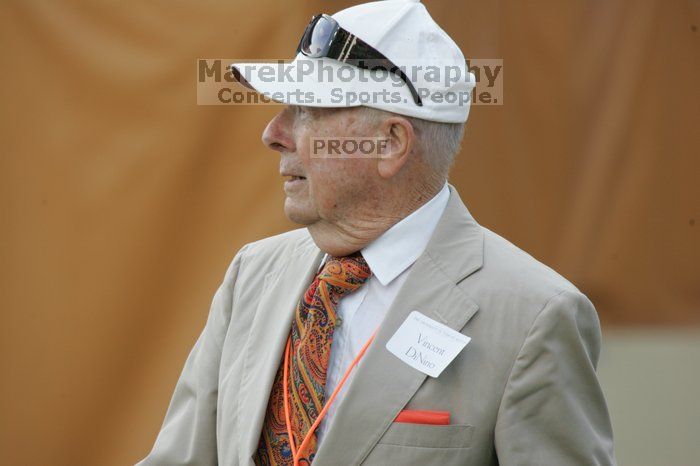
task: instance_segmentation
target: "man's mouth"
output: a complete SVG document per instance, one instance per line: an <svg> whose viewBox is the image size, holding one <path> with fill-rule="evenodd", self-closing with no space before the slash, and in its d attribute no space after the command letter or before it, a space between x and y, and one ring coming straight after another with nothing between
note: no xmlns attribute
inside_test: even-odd
<svg viewBox="0 0 700 466"><path fill-rule="evenodd" d="M306 180L306 177L300 176L296 176L292 175L291 177L290 175L290 181L305 180Z"/></svg>

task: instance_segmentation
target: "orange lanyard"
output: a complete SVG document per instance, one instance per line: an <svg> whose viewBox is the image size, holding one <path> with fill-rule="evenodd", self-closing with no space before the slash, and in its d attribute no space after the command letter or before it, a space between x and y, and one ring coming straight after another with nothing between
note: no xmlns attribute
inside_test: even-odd
<svg viewBox="0 0 700 466"><path fill-rule="evenodd" d="M326 414L331 404L344 384L349 375L352 370L358 363L373 340L377 332L377 328L361 349L344 374L340 381L323 407L317 418L310 428L300 446L296 448L294 442L290 418L288 387L288 373L289 357L291 341L291 335L289 336L286 344L284 360L283 381L283 385L285 421L294 462L294 466L298 466L303 450L307 447L314 432Z"/></svg>

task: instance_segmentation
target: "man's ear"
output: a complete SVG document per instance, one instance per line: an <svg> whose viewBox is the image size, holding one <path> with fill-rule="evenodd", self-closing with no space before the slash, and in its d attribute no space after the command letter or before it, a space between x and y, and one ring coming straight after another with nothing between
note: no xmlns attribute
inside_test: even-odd
<svg viewBox="0 0 700 466"><path fill-rule="evenodd" d="M381 177L387 179L393 177L407 161L411 150L415 142L415 135L414 130L410 122L406 119L399 116L394 116L385 120L382 124L382 134L386 139L386 144L383 151L379 154L378 163L378 172Z"/></svg>

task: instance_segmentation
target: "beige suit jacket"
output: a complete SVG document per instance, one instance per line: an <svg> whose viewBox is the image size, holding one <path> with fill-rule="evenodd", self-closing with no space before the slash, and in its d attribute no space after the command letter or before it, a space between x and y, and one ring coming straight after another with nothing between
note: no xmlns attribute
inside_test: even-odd
<svg viewBox="0 0 700 466"><path fill-rule="evenodd" d="M611 427L605 402L595 371L601 345L599 322L593 304L570 282L500 236L477 224L452 185L447 207L424 253L417 259L372 343L358 367L314 460L314 466L389 465L491 465L586 466L615 464ZM245 245L234 258L213 301L207 323L186 362L153 449L139 466L215 465L228 466L252 466L273 379L280 363L296 303L314 276L323 255L303 228ZM406 365L385 348L386 343L413 309L471 337L471 341L439 377L434 379ZM451 412L451 425L435 426L392 422L402 409L442 410Z"/></svg>

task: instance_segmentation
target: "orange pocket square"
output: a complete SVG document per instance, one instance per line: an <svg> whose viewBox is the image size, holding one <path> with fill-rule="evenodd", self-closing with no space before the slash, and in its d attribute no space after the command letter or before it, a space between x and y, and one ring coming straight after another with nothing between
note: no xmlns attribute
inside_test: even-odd
<svg viewBox="0 0 700 466"><path fill-rule="evenodd" d="M449 425L450 421L450 413L446 411L416 410L402 410L393 422L404 423L424 424L439 425Z"/></svg>

